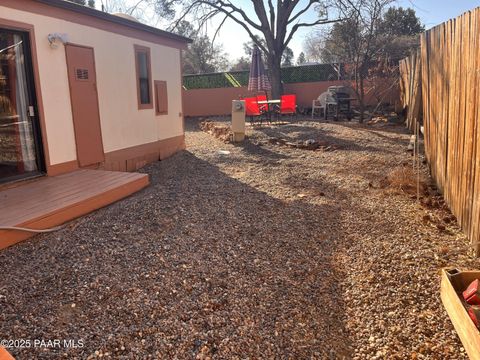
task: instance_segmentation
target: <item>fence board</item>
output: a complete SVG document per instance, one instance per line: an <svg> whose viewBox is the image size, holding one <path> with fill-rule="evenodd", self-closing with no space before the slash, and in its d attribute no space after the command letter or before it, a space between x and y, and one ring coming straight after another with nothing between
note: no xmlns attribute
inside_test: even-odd
<svg viewBox="0 0 480 360"><path fill-rule="evenodd" d="M413 56L403 60L400 63L401 79L400 83L402 98L401 100L403 107L407 109L406 118L406 125L411 131L415 131L415 126L420 122L422 99L421 76L421 67L419 63L420 61L420 54Z"/></svg>
<svg viewBox="0 0 480 360"><path fill-rule="evenodd" d="M461 187L463 190L463 201L461 211L461 215L463 226L468 234L472 223L468 220L471 219L472 190L471 185L474 176L473 169L474 142L473 138L476 131L476 126L475 115L477 90L474 85L475 77L475 67L476 63L475 52L477 43L475 31L476 23L474 13L468 13L468 37L467 41L468 47L467 65L466 84L466 122L465 126L464 163L464 174L461 178L462 182Z"/></svg>
<svg viewBox="0 0 480 360"><path fill-rule="evenodd" d="M409 110L407 116L407 126L413 130L416 122L423 117L426 156L431 173L451 210L470 239L478 255L480 254L480 123L480 47L480 7L427 31L421 37L421 48L418 53L407 59L402 60L400 65L401 79L402 102ZM414 95L415 91L412 84L421 90L421 104L418 115L412 113L419 101ZM414 82L418 76L419 84Z"/></svg>
<svg viewBox="0 0 480 360"><path fill-rule="evenodd" d="M477 121L480 117L480 104L477 97L480 96L480 41L477 36L476 56L475 87L477 92L477 96L475 113L476 133L474 136L474 145L475 151L473 161L473 174L472 189L472 202L471 206L472 210L470 230L468 234L474 243L478 253L480 247L478 243L480 240L480 126ZM477 31L480 24L480 12L477 8L476 14L477 24Z"/></svg>

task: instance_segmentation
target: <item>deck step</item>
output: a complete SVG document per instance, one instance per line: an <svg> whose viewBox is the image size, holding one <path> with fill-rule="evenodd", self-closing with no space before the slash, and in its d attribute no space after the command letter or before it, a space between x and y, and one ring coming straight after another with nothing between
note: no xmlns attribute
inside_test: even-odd
<svg viewBox="0 0 480 360"><path fill-rule="evenodd" d="M55 227L122 199L149 185L149 178L147 174L121 172L98 170L81 170L54 177L47 177L10 189L0 191L0 227L20 227L32 229L43 229ZM0 250L35 235L34 233L14 230L0 230Z"/></svg>

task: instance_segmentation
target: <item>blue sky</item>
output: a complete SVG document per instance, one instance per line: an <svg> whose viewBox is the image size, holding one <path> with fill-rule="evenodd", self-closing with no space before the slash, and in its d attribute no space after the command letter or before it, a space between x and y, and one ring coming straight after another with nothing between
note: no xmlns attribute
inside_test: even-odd
<svg viewBox="0 0 480 360"><path fill-rule="evenodd" d="M427 29L457 16L464 12L474 8L480 6L480 0L398 0L394 6L413 7ZM243 28L231 21L227 21L223 27L222 31L217 35L216 43L221 45L228 58L232 61L240 57L245 55L242 44L250 39L248 35ZM305 38L312 30L312 28L303 28L303 30L297 32L290 45L296 58L303 49L303 45ZM252 9L251 0L230 0L237 6L243 8L252 19L256 19L256 16ZM215 32L222 18L218 18L208 24L206 31L211 37ZM139 0L103 0L103 2L129 5L136 4ZM311 21L316 19L316 14L313 10L302 16L302 21ZM161 23L151 24L163 28L167 25L163 24ZM300 0L300 5L305 5L309 0ZM102 0L96 0L98 9Z"/></svg>
<svg viewBox="0 0 480 360"><path fill-rule="evenodd" d="M462 13L474 8L480 6L480 0L445 0L441 1L429 0L402 0L397 3L404 7L410 7L414 8L424 24L429 28L459 15Z"/></svg>
<svg viewBox="0 0 480 360"><path fill-rule="evenodd" d="M480 0L399 0L396 6L410 7L414 8L426 28L430 28L434 26L457 16L464 12L474 8L480 6ZM224 50L232 60L244 55L243 52L242 43L248 41L249 37L243 29L237 25L230 23L225 26L218 38L217 42L222 44ZM303 49L303 43L306 36L310 30L307 29L298 33L292 41L291 46L296 57ZM250 0L239 0L233 1L236 5L247 4L245 8L250 7ZM214 33L215 24L211 24L211 28L207 31ZM313 12L307 15L306 19L315 17Z"/></svg>

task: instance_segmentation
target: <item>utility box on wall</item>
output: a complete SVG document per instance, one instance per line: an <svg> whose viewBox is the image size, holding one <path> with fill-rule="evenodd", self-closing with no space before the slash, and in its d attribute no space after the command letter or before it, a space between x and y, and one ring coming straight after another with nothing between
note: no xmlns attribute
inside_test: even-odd
<svg viewBox="0 0 480 360"><path fill-rule="evenodd" d="M232 100L232 124L233 142L242 142L245 138L245 100Z"/></svg>

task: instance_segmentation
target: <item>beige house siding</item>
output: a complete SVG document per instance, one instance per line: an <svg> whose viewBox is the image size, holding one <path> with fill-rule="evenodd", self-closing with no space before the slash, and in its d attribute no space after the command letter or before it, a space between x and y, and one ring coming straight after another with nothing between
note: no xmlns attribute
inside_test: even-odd
<svg viewBox="0 0 480 360"><path fill-rule="evenodd" d="M103 145L105 153L156 142L167 139L183 136L183 125L180 56L179 49L148 42L95 28L21 10L0 6L0 17L33 25L36 39L36 49L40 82L43 104L50 165L60 164L77 160L65 50L62 44L56 49L50 48L47 36L51 33L66 33L70 43L93 47L95 54L98 93ZM138 110L134 48L135 44L151 48L151 58L152 80L163 80L167 82L169 111L167 115L155 115L155 109ZM151 90L153 96L153 86Z"/></svg>

